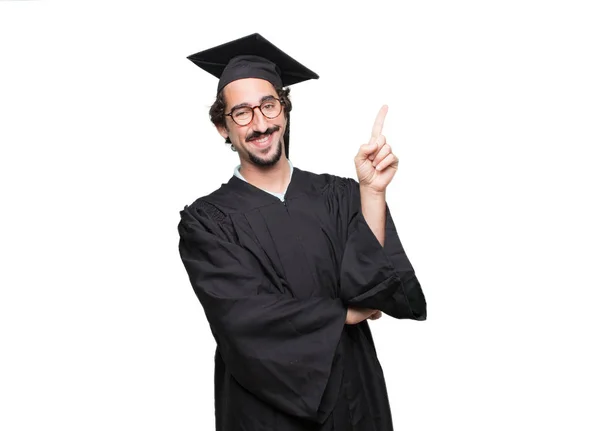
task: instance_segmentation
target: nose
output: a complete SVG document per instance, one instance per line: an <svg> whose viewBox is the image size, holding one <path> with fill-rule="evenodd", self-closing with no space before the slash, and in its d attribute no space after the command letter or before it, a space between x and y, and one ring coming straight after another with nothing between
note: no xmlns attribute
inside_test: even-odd
<svg viewBox="0 0 600 431"><path fill-rule="evenodd" d="M260 107L257 107L253 108L254 113L252 122L253 126L253 129L257 131L265 131L268 127L267 120L260 109Z"/></svg>

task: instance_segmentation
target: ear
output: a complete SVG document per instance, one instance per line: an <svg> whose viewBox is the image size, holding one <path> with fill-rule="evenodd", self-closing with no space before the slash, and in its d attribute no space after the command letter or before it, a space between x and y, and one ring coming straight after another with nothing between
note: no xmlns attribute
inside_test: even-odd
<svg viewBox="0 0 600 431"><path fill-rule="evenodd" d="M228 132L225 126L216 126L219 133L223 138L227 139L228 137Z"/></svg>

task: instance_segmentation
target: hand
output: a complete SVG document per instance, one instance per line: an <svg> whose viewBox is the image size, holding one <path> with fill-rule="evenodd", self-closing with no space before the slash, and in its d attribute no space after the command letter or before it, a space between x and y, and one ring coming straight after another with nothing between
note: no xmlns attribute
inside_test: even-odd
<svg viewBox="0 0 600 431"><path fill-rule="evenodd" d="M375 310L377 311L368 318L370 320L376 320L382 317L382 312L379 310Z"/></svg>
<svg viewBox="0 0 600 431"><path fill-rule="evenodd" d="M384 192L386 188L391 181L398 169L398 158L392 153L391 146L386 143L386 139L382 132L384 122L388 109L388 105L383 105L376 118L372 131L372 135L369 143L361 146L358 153L355 158L355 166L357 171L357 175L360 185L367 187L378 193Z"/></svg>
<svg viewBox="0 0 600 431"><path fill-rule="evenodd" d="M354 325L359 323L365 320L378 313L378 310L362 308L348 307L347 312L346 320L345 324Z"/></svg>

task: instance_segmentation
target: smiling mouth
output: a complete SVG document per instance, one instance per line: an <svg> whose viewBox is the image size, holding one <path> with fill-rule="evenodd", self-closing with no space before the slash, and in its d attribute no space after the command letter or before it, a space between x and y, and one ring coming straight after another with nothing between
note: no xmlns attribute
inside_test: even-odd
<svg viewBox="0 0 600 431"><path fill-rule="evenodd" d="M264 148L268 146L272 140L273 134L271 133L272 134L262 136L261 138L256 139L252 139L247 142L249 142L255 146L260 148Z"/></svg>

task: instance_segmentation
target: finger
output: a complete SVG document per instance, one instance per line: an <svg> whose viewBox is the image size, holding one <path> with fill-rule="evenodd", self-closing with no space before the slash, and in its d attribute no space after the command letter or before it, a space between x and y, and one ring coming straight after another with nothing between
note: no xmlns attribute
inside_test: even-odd
<svg viewBox="0 0 600 431"><path fill-rule="evenodd" d="M376 311L377 310L369 309L364 309L363 314L363 320L368 318L373 315Z"/></svg>
<svg viewBox="0 0 600 431"><path fill-rule="evenodd" d="M385 169L391 165L396 163L397 165L398 160L396 156L392 153L390 153L376 166L376 170L381 171Z"/></svg>
<svg viewBox="0 0 600 431"><path fill-rule="evenodd" d="M378 152L375 157L372 161L372 163L374 167L378 165L381 161L391 153L392 153L391 147L389 144L385 144Z"/></svg>
<svg viewBox="0 0 600 431"><path fill-rule="evenodd" d="M357 158L361 160L364 160L368 158L373 159L370 157L375 157L376 152L378 148L376 140L372 138L369 142L369 143L361 145L359 148L358 155L357 153Z"/></svg>
<svg viewBox="0 0 600 431"><path fill-rule="evenodd" d="M385 145L386 141L386 139L384 135L380 135L376 138L372 137L370 141L370 143L374 141L377 145L376 149L371 155L369 158L370 160L374 160L374 159L381 148Z"/></svg>
<svg viewBox="0 0 600 431"><path fill-rule="evenodd" d="M372 314L369 318L371 320L375 320L379 319L382 315L382 312L378 310L376 312Z"/></svg>
<svg viewBox="0 0 600 431"><path fill-rule="evenodd" d="M381 135L385 118L388 110L388 106L387 105L383 105L381 109L379 111L372 129L372 137L377 137Z"/></svg>

